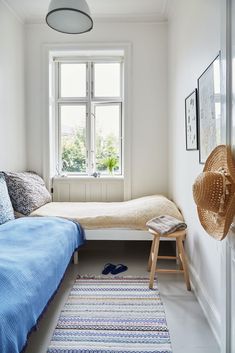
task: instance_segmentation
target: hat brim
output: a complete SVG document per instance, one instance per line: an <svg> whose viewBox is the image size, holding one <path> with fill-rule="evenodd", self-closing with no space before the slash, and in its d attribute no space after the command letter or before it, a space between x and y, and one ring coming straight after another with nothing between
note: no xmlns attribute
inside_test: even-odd
<svg viewBox="0 0 235 353"><path fill-rule="evenodd" d="M223 168L229 176L231 184L231 189L228 197L226 200L226 209L223 215L218 215L211 211L203 209L197 206L198 213L200 221L203 227L209 235L218 240L223 240L226 236L233 221L235 213L235 166L230 146L220 145L215 148L209 156L205 164L203 171L204 172L212 171L215 172L221 171Z"/></svg>
<svg viewBox="0 0 235 353"><path fill-rule="evenodd" d="M217 240L223 240L226 236L233 221L234 216L235 212L235 195L232 195L229 201L228 202L228 206L225 215L221 216L210 211L197 207L199 218L202 225L208 234Z"/></svg>

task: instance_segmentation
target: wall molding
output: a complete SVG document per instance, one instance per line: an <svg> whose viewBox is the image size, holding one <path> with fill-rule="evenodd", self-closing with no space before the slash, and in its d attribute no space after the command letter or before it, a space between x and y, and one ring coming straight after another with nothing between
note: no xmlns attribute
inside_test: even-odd
<svg viewBox="0 0 235 353"><path fill-rule="evenodd" d="M128 15L122 14L115 14L99 15L95 15L93 16L94 24L97 23L142 23L157 24L166 23L168 19L167 20L167 16L157 13L153 13L151 14L143 14L145 15L135 14ZM45 25L45 21L41 19L36 17L32 17L30 20L28 19L24 22L26 26L27 25Z"/></svg>
<svg viewBox="0 0 235 353"><path fill-rule="evenodd" d="M212 301L207 291L196 271L196 270L192 264L193 263L189 263L190 277L191 282L193 291L200 305L207 320L212 331L219 346L220 348L221 344L221 325L220 314L219 312Z"/></svg>
<svg viewBox="0 0 235 353"><path fill-rule="evenodd" d="M142 15L138 14L134 14L128 15L120 14L101 15L94 15L94 22L100 23L108 23L119 22L123 23L127 22L134 23L158 23L167 22L167 18L165 14L159 13L150 13L148 14L144 14Z"/></svg>
<svg viewBox="0 0 235 353"><path fill-rule="evenodd" d="M24 21L22 17L10 6L6 0L0 0L2 3L10 12L23 26L24 22Z"/></svg>

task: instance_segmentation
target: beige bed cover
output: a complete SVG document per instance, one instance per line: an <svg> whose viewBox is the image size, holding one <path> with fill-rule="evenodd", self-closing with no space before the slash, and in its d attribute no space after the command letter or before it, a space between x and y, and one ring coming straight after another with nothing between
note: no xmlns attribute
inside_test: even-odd
<svg viewBox="0 0 235 353"><path fill-rule="evenodd" d="M146 222L157 216L164 215L170 215L180 220L184 220L179 210L175 204L164 196L158 195L153 195L128 201L118 202L52 202L47 204L32 212L30 216L56 216L77 221L86 229L115 228L124 228L140 230L146 230Z"/></svg>
<svg viewBox="0 0 235 353"><path fill-rule="evenodd" d="M157 216L164 215L170 215L180 220L184 220L179 210L175 204L164 196L158 195L153 195L128 201L118 202L52 202L47 204L32 212L30 216L56 216L69 219L76 220L86 229L117 228L123 228L139 230L146 230L146 222Z"/></svg>

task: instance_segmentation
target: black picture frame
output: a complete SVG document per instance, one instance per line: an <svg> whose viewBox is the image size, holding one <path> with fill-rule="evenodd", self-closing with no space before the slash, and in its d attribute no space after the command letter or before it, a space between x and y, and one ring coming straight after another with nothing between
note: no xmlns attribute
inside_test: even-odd
<svg viewBox="0 0 235 353"><path fill-rule="evenodd" d="M199 120L198 118L199 141L199 163L203 165L206 161L209 155L216 146L220 144L222 140L221 135L221 125L222 121L221 116L221 90L220 86L221 74L221 57L219 53L215 58L198 79L198 112Z"/></svg>
<svg viewBox="0 0 235 353"><path fill-rule="evenodd" d="M185 99L185 123L186 145L186 150L189 151L198 150L198 115L197 94L197 89L193 89L195 90L189 94Z"/></svg>

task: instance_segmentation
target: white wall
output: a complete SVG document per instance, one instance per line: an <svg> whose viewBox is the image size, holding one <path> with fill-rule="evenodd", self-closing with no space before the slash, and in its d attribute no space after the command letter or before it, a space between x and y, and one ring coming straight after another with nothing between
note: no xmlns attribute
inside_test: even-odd
<svg viewBox="0 0 235 353"><path fill-rule="evenodd" d="M193 280L198 298L203 306L216 334L219 336L220 314L220 271L221 267L220 258L221 244L209 237L200 225L192 195L192 185L196 177L202 170L203 166L199 164L199 151L186 151L185 144L185 129L184 102L185 98L197 85L197 79L219 52L220 48L220 0L173 0L173 7L169 24L169 124L169 176L170 194L183 211L188 227L187 249L191 267Z"/></svg>
<svg viewBox="0 0 235 353"><path fill-rule="evenodd" d="M1 0L0 2L0 170L24 170L26 167L26 153L25 132L26 126L25 122L24 101L24 82L24 29L23 25L7 7Z"/></svg>
<svg viewBox="0 0 235 353"><path fill-rule="evenodd" d="M167 194L167 117L166 113L167 61L167 24L158 24L148 23L144 24L134 23L96 23L93 30L89 33L82 35L66 35L55 32L45 25L26 25L26 57L27 69L26 73L27 85L27 97L28 155L28 167L42 174L43 163L42 158L43 135L42 130L42 92L41 88L42 80L42 44L49 43L55 43L106 42L110 43L121 42L131 42L133 49L132 67L133 71L132 88L133 97L132 116L133 121L132 128L132 197L161 192Z"/></svg>

